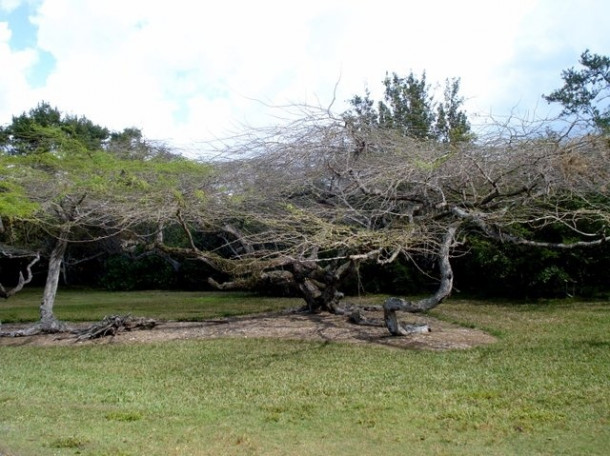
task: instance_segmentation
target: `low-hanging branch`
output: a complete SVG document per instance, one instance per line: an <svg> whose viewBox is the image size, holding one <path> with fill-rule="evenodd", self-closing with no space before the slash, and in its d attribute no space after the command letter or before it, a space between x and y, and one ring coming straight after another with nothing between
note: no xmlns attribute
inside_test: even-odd
<svg viewBox="0 0 610 456"><path fill-rule="evenodd" d="M14 295L23 289L24 286L30 283L33 279L32 267L40 260L40 255L38 252L32 255L33 257L26 267L26 276L24 276L22 271L19 272L18 284L13 287L8 289L0 283L0 297L6 299ZM1 251L0 253L9 258L15 258L15 256L11 254L4 251Z"/></svg>
<svg viewBox="0 0 610 456"><path fill-rule="evenodd" d="M471 213L459 207L453 207L450 211L462 219L470 221L489 237L504 242L508 242L515 245L521 245L539 248L546 248L564 250L595 247L610 241L610 236L602 235L597 239L589 241L575 241L567 243L563 242L549 242L532 240L501 231L498 227L489 224L485 222L483 214L479 214ZM581 231L581 235L593 236L596 234L582 233Z"/></svg>

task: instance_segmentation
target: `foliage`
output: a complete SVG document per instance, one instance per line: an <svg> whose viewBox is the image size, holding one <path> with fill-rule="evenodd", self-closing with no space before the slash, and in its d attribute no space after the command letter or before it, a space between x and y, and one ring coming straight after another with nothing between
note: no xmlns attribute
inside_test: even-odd
<svg viewBox="0 0 610 456"><path fill-rule="evenodd" d="M384 89L384 99L376 103L370 98L370 92L366 88L364 96L356 95L349 100L352 108L343 115L352 128L359 130L373 128L380 128L394 130L404 136L424 140L432 140L449 143L473 140L470 124L466 114L462 109L463 99L459 94L460 78L446 79L442 102L435 102L424 71L420 79L411 72L405 77L400 77L395 73L387 74L383 81Z"/></svg>
<svg viewBox="0 0 610 456"><path fill-rule="evenodd" d="M560 103L563 107L562 115L567 116L577 115L592 123L598 130L607 134L610 133L610 105L608 101L610 94L610 57L592 53L587 49L581 54L579 62L583 68L579 69L572 68L562 71L563 87L543 96L546 101Z"/></svg>
<svg viewBox="0 0 610 456"><path fill-rule="evenodd" d="M61 148L63 141L68 140L78 141L86 148L91 150L100 149L109 134L109 130L94 123L84 117L64 115L56 108L45 102L41 102L27 113L23 113L19 116L14 116L11 124L3 128L0 137L0 150L11 155L23 155L53 151Z"/></svg>
<svg viewBox="0 0 610 456"><path fill-rule="evenodd" d="M37 237L16 234L13 228L10 238L11 244L34 251L42 251L48 258L48 274L41 306L41 319L44 325L55 320L52 313L53 304L63 260L70 243L100 242L100 247L114 243L114 249L123 243L134 245L150 242L161 235L165 222L175 214L187 194L192 194L194 200L202 201L210 167L166 153L147 144L137 129L128 129L121 133L113 134L83 117L64 116L56 109L43 102L28 113L14 118L12 123L3 129L0 159L0 167L5 173L0 179L0 188L5 189L0 200L0 220L9 220L25 232L36 233Z"/></svg>
<svg viewBox="0 0 610 456"><path fill-rule="evenodd" d="M342 288L348 295L387 294L409 296L415 296L430 292L435 288L436 282L435 276L438 272L430 260L425 258L400 258L390 263L383 265L372 263L364 263L355 270L353 275L347 278L343 284Z"/></svg>
<svg viewBox="0 0 610 456"><path fill-rule="evenodd" d="M469 240L467 247L468 251L454 260L454 267L456 278L456 288L467 295L491 298L499 297L523 299L528 298L567 298L575 296L586 297L605 297L610 292L607 281L606 272L610 266L610 246L604 245L594 249L571 250L565 251L546 248L533 249L508 243L501 243L473 235ZM551 239L552 235L547 235L547 240Z"/></svg>
<svg viewBox="0 0 610 456"><path fill-rule="evenodd" d="M8 218L19 217L23 217L33 214L38 208L38 204L28 199L24 189L16 182L10 180L6 177L9 173L9 168L15 165L6 160L5 157L0 156L0 215Z"/></svg>
<svg viewBox="0 0 610 456"><path fill-rule="evenodd" d="M400 78L395 72L391 77L387 75L383 82L385 89L384 98L385 102L378 103L379 115L379 125L383 128L399 130L405 136L429 140L432 135L432 126L434 119L433 109L428 91L429 91L425 73L423 73L419 81L412 72L405 78Z"/></svg>
<svg viewBox="0 0 610 456"><path fill-rule="evenodd" d="M118 132L111 132L108 140L104 146L105 150L122 158L142 161L143 160L148 160L152 158L168 160L174 159L178 159L178 156L172 153L167 147L162 144L156 144L144 138L142 131L136 128L126 128L122 131Z"/></svg>

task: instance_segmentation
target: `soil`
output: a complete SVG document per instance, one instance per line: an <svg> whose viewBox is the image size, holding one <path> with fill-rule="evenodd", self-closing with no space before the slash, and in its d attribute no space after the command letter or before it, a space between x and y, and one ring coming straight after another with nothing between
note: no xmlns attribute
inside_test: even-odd
<svg viewBox="0 0 610 456"><path fill-rule="evenodd" d="M411 324L428 324L432 332L399 337L391 336L385 327L357 325L348 321L346 316L325 313L317 314L291 313L269 313L248 316L213 319L197 322L160 321L153 329L121 332L114 336L84 341L76 341L72 334L53 334L19 337L0 337L0 346L49 346L62 345L146 343L179 340L225 338L274 338L281 339L336 342L375 345L401 349L439 350L466 349L496 342L494 337L480 330L462 327L427 316L406 315L405 321ZM6 324L1 326L3 333L26 328L28 325ZM73 324L72 327L83 328L91 325L86 323ZM380 318L381 314L369 313L368 318Z"/></svg>

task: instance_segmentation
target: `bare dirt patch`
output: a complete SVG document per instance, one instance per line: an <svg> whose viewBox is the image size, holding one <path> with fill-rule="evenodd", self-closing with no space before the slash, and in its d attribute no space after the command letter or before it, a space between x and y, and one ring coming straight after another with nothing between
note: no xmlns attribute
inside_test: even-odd
<svg viewBox="0 0 610 456"><path fill-rule="evenodd" d="M323 341L377 345L396 348L411 349L436 350L466 349L496 342L494 337L480 330L462 327L427 316L407 316L406 321L415 324L428 324L432 331L428 333L415 334L405 337L392 337L385 327L357 325L348 321L346 316L327 314L271 313L239 317L212 319L200 322L160 321L154 329L123 332L111 337L77 342L71 335L61 334L41 335L22 337L0 337L0 346L7 345L17 346L22 345L41 346L94 344L148 343L175 340L226 338L273 338L291 340ZM7 325L2 326L2 331L12 331L26 327L24 325ZM75 325L80 328L87 327L86 322Z"/></svg>

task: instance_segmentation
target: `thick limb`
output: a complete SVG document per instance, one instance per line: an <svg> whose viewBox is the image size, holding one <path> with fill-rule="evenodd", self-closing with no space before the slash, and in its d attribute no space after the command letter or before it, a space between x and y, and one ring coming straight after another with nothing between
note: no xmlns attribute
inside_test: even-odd
<svg viewBox="0 0 610 456"><path fill-rule="evenodd" d="M0 283L0 297L7 299L23 289L24 286L32 281L33 278L32 267L39 261L40 257L39 253L36 253L33 258L26 267L26 276L23 275L23 272L20 271L17 285L13 288L7 289Z"/></svg>
<svg viewBox="0 0 610 456"><path fill-rule="evenodd" d="M438 262L441 277L439 287L433 295L417 301L408 301L401 298L392 297L387 299L384 304L384 318L386 326L392 335L403 336L413 332L411 328L405 327L398 322L396 311L403 311L412 313L425 312L437 306L446 298L450 295L453 287L453 273L450 261L450 251L454 242L457 226L450 226L445 234L438 253Z"/></svg>

